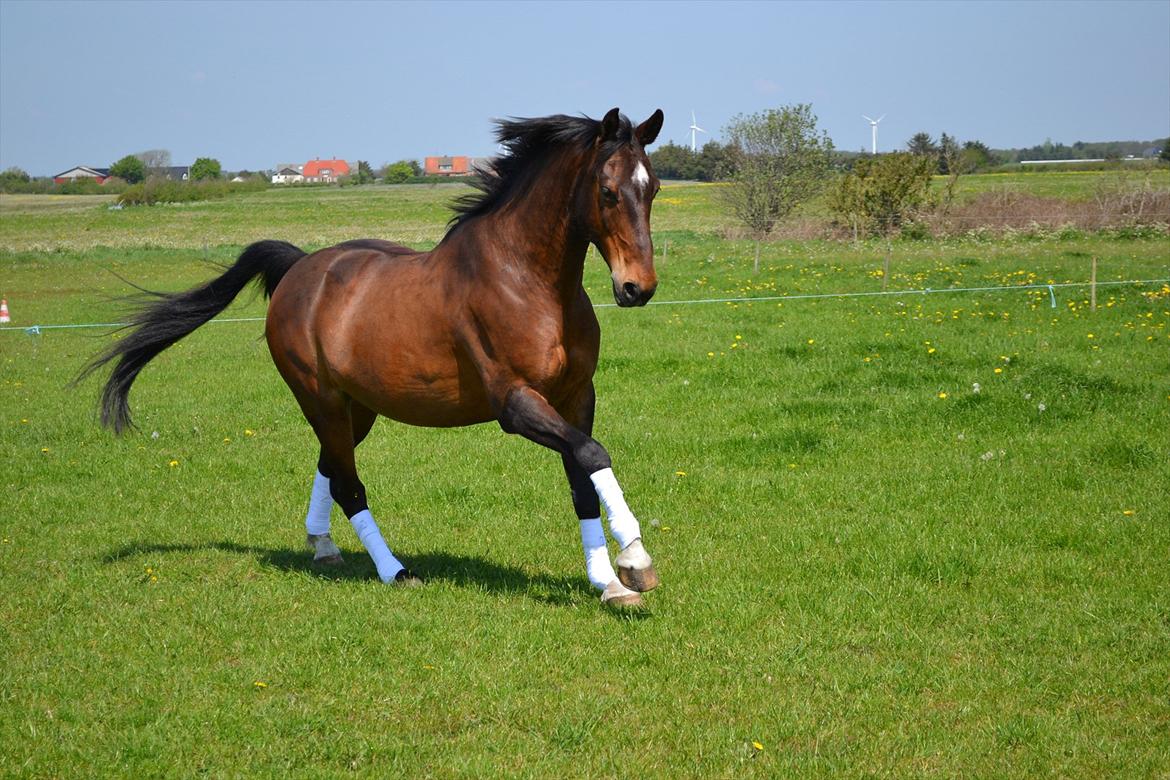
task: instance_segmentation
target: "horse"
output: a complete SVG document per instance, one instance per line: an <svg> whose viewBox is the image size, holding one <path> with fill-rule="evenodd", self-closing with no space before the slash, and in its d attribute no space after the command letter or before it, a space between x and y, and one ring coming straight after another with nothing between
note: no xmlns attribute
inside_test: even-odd
<svg viewBox="0 0 1170 780"><path fill-rule="evenodd" d="M587 576L605 605L636 608L660 580L605 449L592 435L596 399L593 378L599 358L600 326L582 282L587 248L595 245L611 273L613 297L620 308L646 305L658 284L650 228L651 205L660 187L646 152L663 127L661 109L636 126L615 107L600 120L562 115L497 121L496 137L504 152L479 173L472 193L456 198L444 238L428 253L380 239L351 240L309 254L287 242L266 239L248 246L222 275L185 292L148 292L149 302L132 313L126 337L90 361L78 379L116 360L99 398L101 423L119 435L133 427L128 398L133 381L151 359L220 313L254 280L269 300L264 332L272 359L321 445L305 520L306 542L317 564L340 564L342 555L331 537L330 514L334 501L344 511L384 583L412 587L422 581L391 552L372 514L355 463L355 448L367 437L378 415L416 426L447 427L496 422L504 432L519 435L560 454L580 528ZM602 505L618 552L612 566L601 519Z"/></svg>

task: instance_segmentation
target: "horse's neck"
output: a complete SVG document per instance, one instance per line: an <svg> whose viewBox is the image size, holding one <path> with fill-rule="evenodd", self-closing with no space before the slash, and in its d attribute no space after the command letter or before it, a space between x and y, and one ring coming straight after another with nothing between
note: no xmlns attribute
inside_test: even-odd
<svg viewBox="0 0 1170 780"><path fill-rule="evenodd" d="M554 174L541 181L539 186L520 197L503 212L490 218L493 232L507 239L507 244L519 250L520 259L526 266L526 270L542 279L548 286L557 290L566 301L575 297L582 284L583 268L589 242L582 229L574 223L573 208L576 180Z"/></svg>

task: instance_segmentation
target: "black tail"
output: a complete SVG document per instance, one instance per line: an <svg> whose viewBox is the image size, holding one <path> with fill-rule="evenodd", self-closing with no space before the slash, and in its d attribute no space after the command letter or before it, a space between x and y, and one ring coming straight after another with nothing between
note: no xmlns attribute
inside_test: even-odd
<svg viewBox="0 0 1170 780"><path fill-rule="evenodd" d="M253 278L263 285L266 297L270 297L291 266L307 254L287 242L268 240L255 243L246 248L235 263L220 276L201 286L179 293L144 292L155 300L134 312L128 325L130 333L107 351L96 357L84 368L77 382L113 360L118 361L104 387L101 398L101 423L119 434L132 425L128 401L131 385L144 366L157 355L210 320L226 308Z"/></svg>

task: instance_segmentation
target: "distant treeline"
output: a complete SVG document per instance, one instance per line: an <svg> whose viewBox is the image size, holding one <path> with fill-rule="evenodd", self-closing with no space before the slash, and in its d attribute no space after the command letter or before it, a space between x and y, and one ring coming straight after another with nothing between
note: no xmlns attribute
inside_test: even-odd
<svg viewBox="0 0 1170 780"><path fill-rule="evenodd" d="M1170 138L1147 141L1117 141L1093 143L1077 142L1069 146L1049 141L1032 147L1019 149L992 149L976 139L961 142L943 132L937 143L928 133L920 132L911 137L900 150L938 159L937 174L948 175L950 162L961 161L964 173L984 172L1030 160L1067 160L1090 159L1119 160L1130 157L1143 158L1158 157L1170 161ZM658 178L711 182L726 180L730 174L731 154L726 146L713 139L694 152L688 147L669 142L649 154ZM834 168L843 171L851 170L858 159L870 157L869 153L834 150L833 155Z"/></svg>

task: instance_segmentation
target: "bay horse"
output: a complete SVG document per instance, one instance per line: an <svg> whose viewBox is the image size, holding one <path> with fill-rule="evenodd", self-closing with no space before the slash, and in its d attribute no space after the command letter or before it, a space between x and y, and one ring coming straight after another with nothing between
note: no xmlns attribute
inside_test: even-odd
<svg viewBox="0 0 1170 780"><path fill-rule="evenodd" d="M335 501L351 522L383 582L411 586L421 581L391 553L372 515L355 464L355 447L366 437L379 415L417 426L448 427L496 421L505 432L519 435L560 453L580 527L588 578L606 605L633 606L660 581L603 446L592 437L600 328L582 279L588 245L596 246L611 272L613 297L621 308L645 305L657 288L650 228L651 204L660 187L645 149L658 137L664 118L660 109L636 127L615 107L600 120L560 115L499 121L496 135L505 152L478 175L475 192L458 198L445 236L430 253L374 239L352 240L308 254L287 242L267 240L251 244L221 276L183 293L150 293L155 299L132 315L128 335L86 366L81 377L117 360L100 396L101 421L119 434L132 425L127 396L136 377L152 358L220 313L254 279L269 299L264 331L273 361L319 440L320 451L305 522L308 544L317 562L336 565L342 559L330 533L330 511ZM613 571L601 521L601 505L619 551Z"/></svg>

